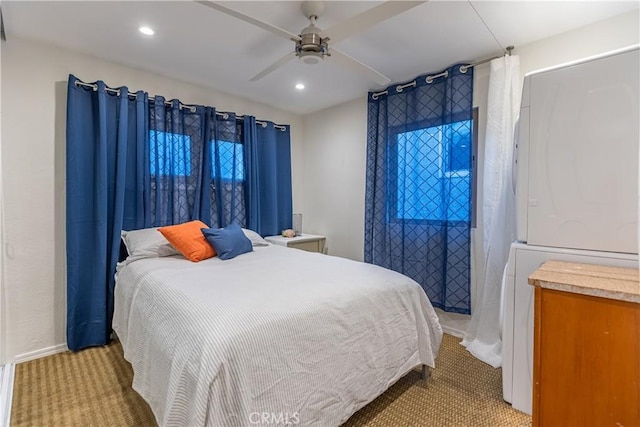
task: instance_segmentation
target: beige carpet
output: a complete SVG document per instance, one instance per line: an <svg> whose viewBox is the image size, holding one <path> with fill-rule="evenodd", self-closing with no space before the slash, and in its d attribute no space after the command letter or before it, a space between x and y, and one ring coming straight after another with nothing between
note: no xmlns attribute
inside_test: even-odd
<svg viewBox="0 0 640 427"><path fill-rule="evenodd" d="M11 426L156 426L155 420L148 406L136 392L131 389L132 371L130 365L123 359L121 345L115 343L108 346L90 349L74 354L68 352L17 365L16 370ZM501 371L490 367L472 357L459 344L459 339L445 335L435 369L427 383L422 382L418 371L409 373L386 392L353 416L344 426L530 426L530 417L513 409L501 399Z"/></svg>

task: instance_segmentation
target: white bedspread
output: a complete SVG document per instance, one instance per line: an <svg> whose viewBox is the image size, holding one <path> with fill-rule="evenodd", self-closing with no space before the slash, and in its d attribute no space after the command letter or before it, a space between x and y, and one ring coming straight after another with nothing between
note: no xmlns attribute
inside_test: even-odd
<svg viewBox="0 0 640 427"><path fill-rule="evenodd" d="M139 260L118 267L113 326L123 345L125 358L132 364L134 372L133 388L149 403L160 426L250 426L262 423L337 426L379 395L416 365L425 364L432 367L443 335L437 317L421 286L403 275L369 264L277 246L267 246L225 262L215 257L195 264L177 256Z"/></svg>

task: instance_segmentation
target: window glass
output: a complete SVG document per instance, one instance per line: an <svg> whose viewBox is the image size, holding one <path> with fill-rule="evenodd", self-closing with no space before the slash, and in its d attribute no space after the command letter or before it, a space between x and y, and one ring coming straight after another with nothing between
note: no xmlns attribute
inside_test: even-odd
<svg viewBox="0 0 640 427"><path fill-rule="evenodd" d="M240 181L244 180L244 160L243 145L239 143L224 141L212 141L211 148L211 171L213 178L217 178L219 173L220 179ZM219 159L219 169L215 164Z"/></svg>
<svg viewBox="0 0 640 427"><path fill-rule="evenodd" d="M150 172L152 176L158 175L179 176L189 176L191 173L191 138L187 135L151 130L150 133Z"/></svg>
<svg viewBox="0 0 640 427"><path fill-rule="evenodd" d="M472 165L472 120L458 122L400 133L396 134L395 173L396 181L396 218L408 220L431 220L470 221Z"/></svg>

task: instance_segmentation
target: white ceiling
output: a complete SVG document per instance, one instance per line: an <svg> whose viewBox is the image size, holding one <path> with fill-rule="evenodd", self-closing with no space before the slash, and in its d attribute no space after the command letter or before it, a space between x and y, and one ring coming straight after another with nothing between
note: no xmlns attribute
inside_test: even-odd
<svg viewBox="0 0 640 427"><path fill-rule="evenodd" d="M363 96L377 85L327 59L316 65L308 65L295 60L255 83L247 80L294 48L293 42L191 1L130 1L126 2L102 1L2 1L2 7L8 42L14 37L27 38L57 45L185 81L196 83L296 113L305 114ZM508 45L518 46L639 8L639 1L430 1L336 44L338 48L398 82L408 80L419 74L439 70L453 63L484 58L499 53ZM297 34L308 22L300 11L300 1L235 1L221 4ZM324 28L382 3L367 1L328 1L317 25ZM151 26L157 33L152 37L142 36L137 29L142 23ZM305 91L297 91L293 85L298 82L306 84Z"/></svg>

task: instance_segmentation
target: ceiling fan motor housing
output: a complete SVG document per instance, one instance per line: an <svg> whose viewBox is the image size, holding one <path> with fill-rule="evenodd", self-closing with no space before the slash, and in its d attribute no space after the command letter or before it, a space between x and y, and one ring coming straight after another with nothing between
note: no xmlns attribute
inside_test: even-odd
<svg viewBox="0 0 640 427"><path fill-rule="evenodd" d="M328 38L321 38L318 33L318 28L312 25L303 29L300 35L300 40L296 42L296 56L302 59L305 63L312 64L318 63L320 59L330 55L328 49Z"/></svg>
<svg viewBox="0 0 640 427"><path fill-rule="evenodd" d="M310 25L304 28L299 35L300 39L296 43L295 53L297 57L301 58L306 64L316 64L326 56L330 56L328 45L329 37L321 38L319 34L321 28L315 27L315 22L324 10L324 3L321 1L304 1L301 5L301 9L303 13L310 21Z"/></svg>

